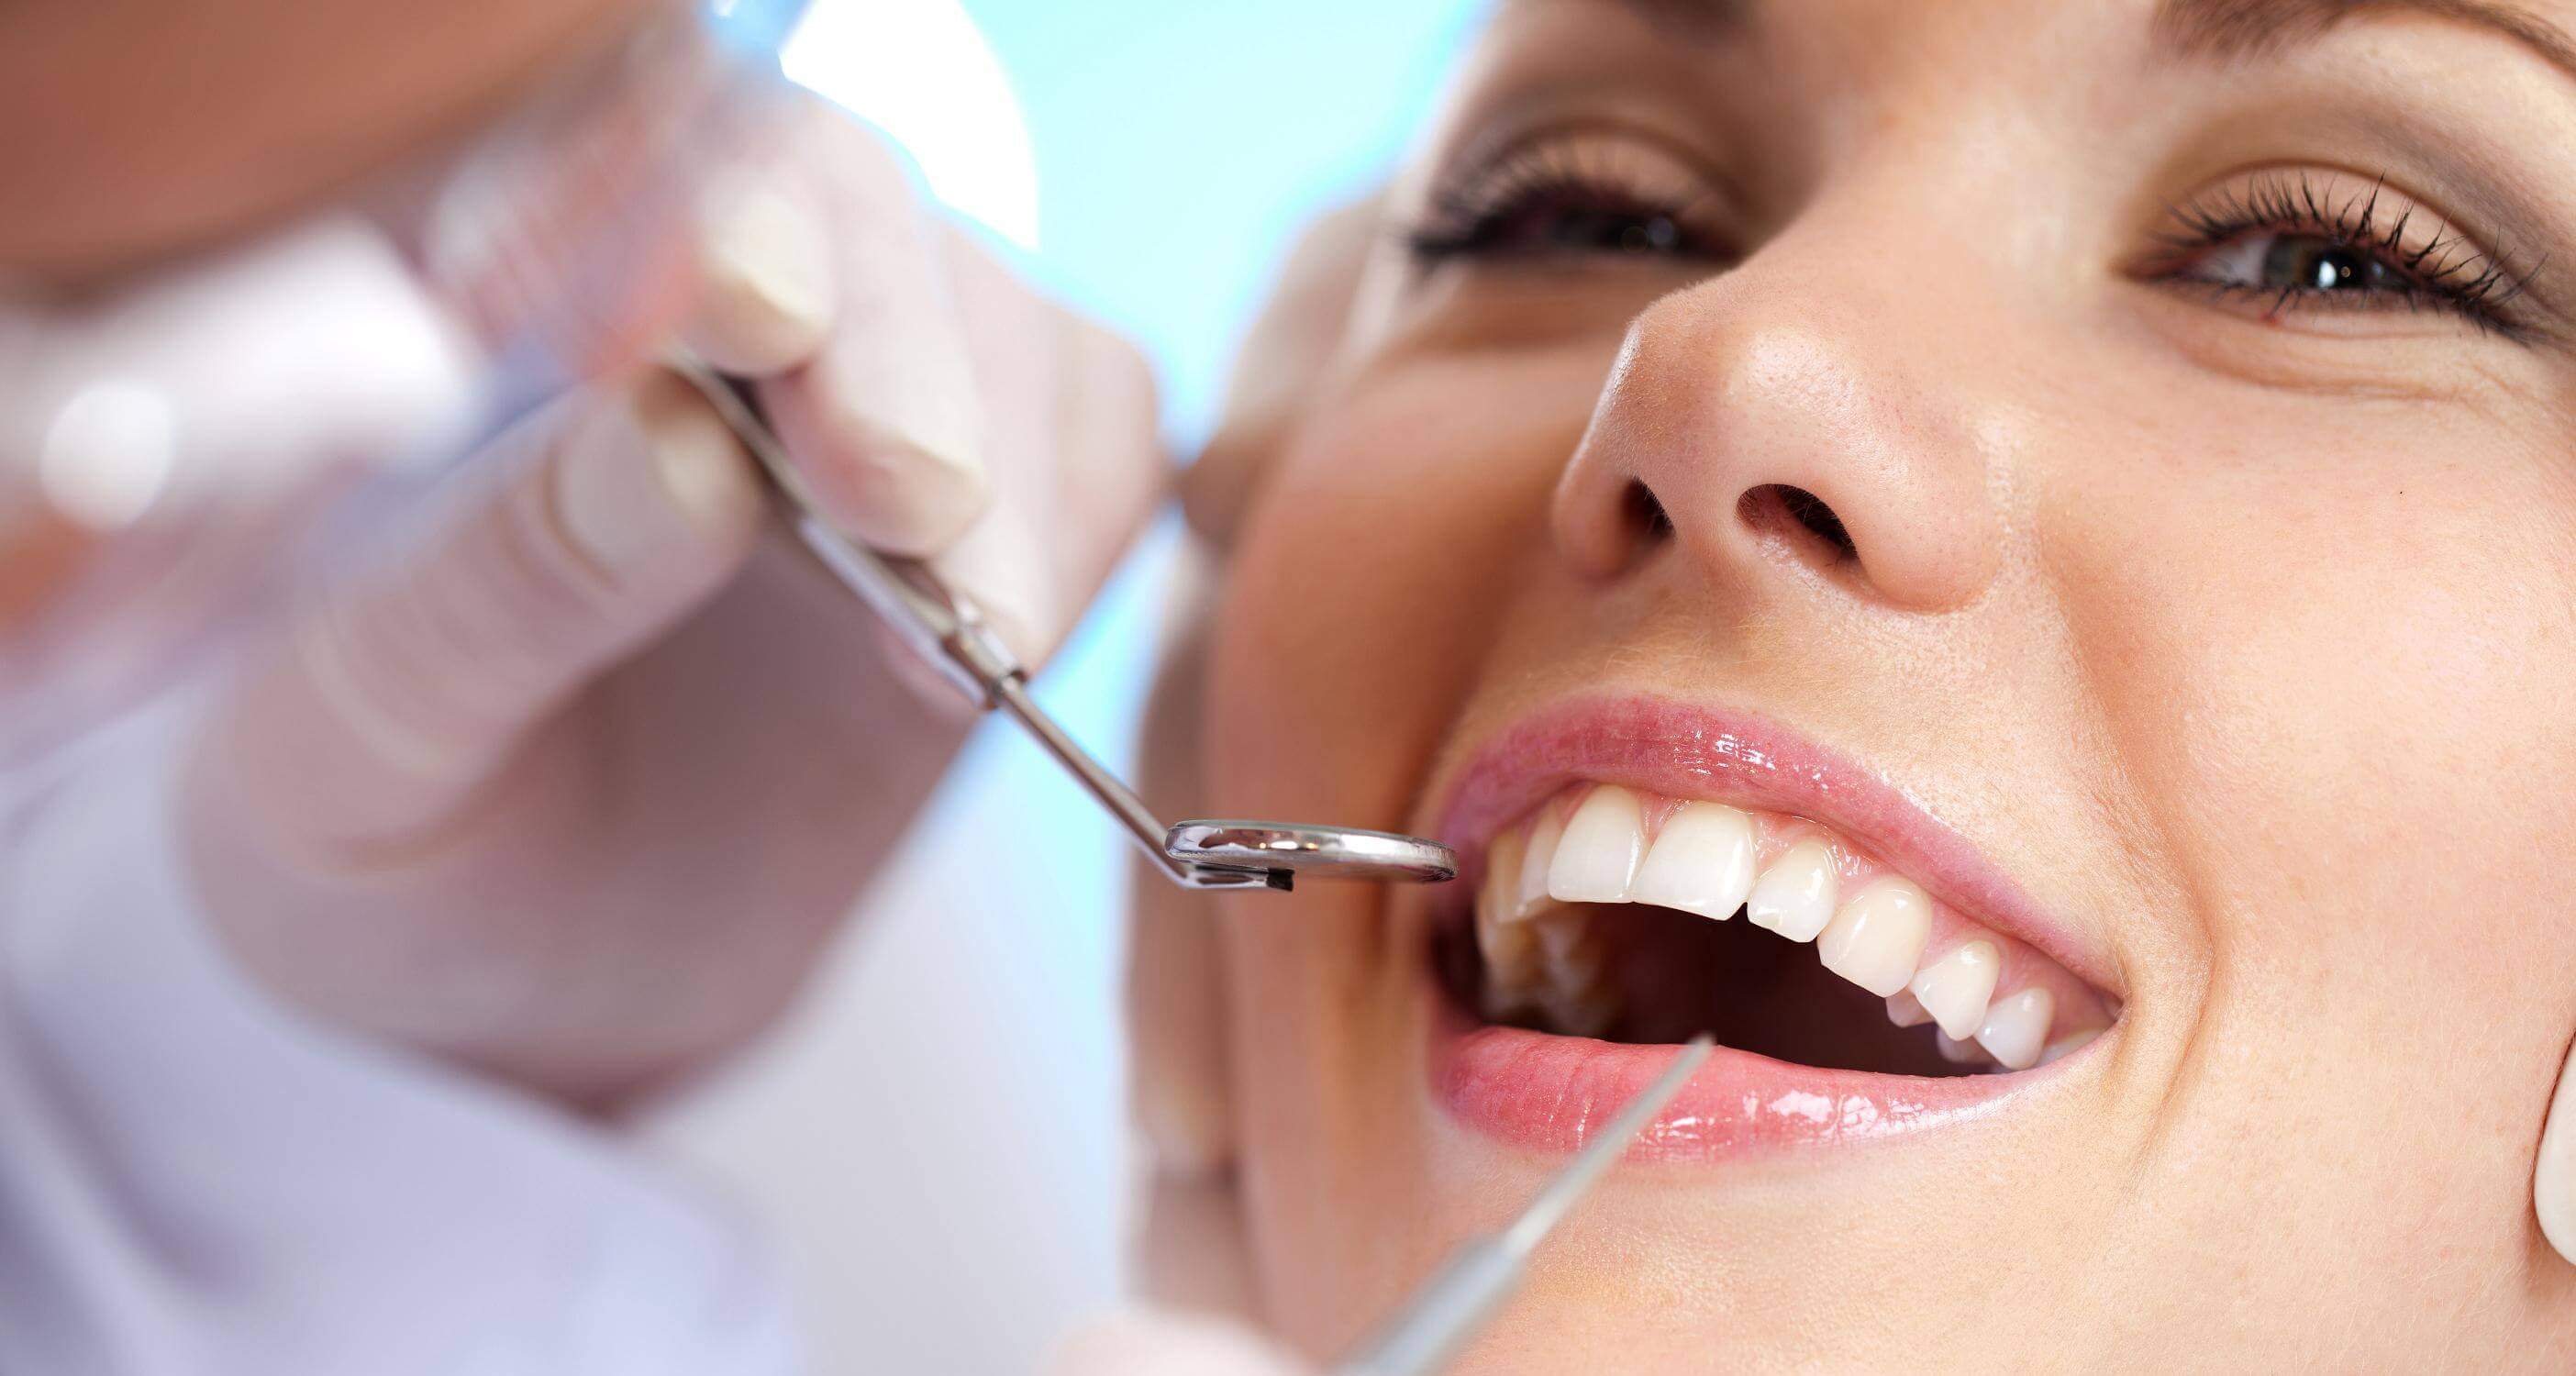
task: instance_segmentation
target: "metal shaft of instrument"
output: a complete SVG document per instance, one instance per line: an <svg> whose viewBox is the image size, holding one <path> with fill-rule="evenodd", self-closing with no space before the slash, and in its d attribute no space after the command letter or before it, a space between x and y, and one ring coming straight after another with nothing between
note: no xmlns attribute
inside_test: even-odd
<svg viewBox="0 0 2576 1376"><path fill-rule="evenodd" d="M665 363L707 396L720 418L742 441L784 497L797 538L828 572L886 619L905 640L982 707L1004 711L1024 729L1113 816L1168 878L1195 887L1257 886L1273 876L1267 870L1187 862L1168 854L1166 828L1120 778L1100 764L1028 695L1025 679L1009 651L926 566L906 563L909 574L843 535L825 517L766 421L739 386L694 357L679 352Z"/></svg>
<svg viewBox="0 0 2576 1376"><path fill-rule="evenodd" d="M1334 1376L1430 1376L1444 1369L1499 1312L1519 1286L1528 1257L1558 1223L1590 1191L1713 1050L1713 1040L1705 1032L1685 1043L1671 1066L1597 1132L1576 1155L1547 1182L1518 1217L1500 1232L1469 1239L1409 1298L1401 1311L1358 1353L1334 1369Z"/></svg>
<svg viewBox="0 0 2576 1376"><path fill-rule="evenodd" d="M1713 1049L1713 1039L1704 1032L1686 1043L1673 1063L1655 1083L1628 1104L1567 1164L1553 1177L1500 1237L1506 1251L1526 1258L1568 1212L1585 1197Z"/></svg>
<svg viewBox="0 0 2576 1376"><path fill-rule="evenodd" d="M990 685L995 705L1023 726L1078 782L1115 815L1134 840L1160 866L1177 877L1186 877L1184 866L1165 852L1165 828L1126 783L1101 765L1029 696L1024 682L1015 677Z"/></svg>

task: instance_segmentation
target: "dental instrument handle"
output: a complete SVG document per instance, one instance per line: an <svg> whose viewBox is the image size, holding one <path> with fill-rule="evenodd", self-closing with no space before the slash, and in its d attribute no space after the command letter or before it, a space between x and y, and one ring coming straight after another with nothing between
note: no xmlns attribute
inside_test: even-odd
<svg viewBox="0 0 2576 1376"><path fill-rule="evenodd" d="M1018 723L1109 812L1168 877L1189 888L1288 887L1277 871L1186 862L1167 853L1168 830L1129 787L1088 753L1027 692L1025 667L984 621L972 601L953 591L922 561L880 554L843 534L829 522L775 435L739 387L694 356L674 350L664 364L704 395L731 432L742 442L784 499L793 532L809 552L905 640L908 648L941 673L981 710L1000 710Z"/></svg>
<svg viewBox="0 0 2576 1376"><path fill-rule="evenodd" d="M1486 1326L1518 1288L1528 1258L1576 1203L1583 1199L1714 1048L1710 1034L1702 1033L1689 1040L1661 1077L1631 1101L1547 1183L1508 1227L1465 1243L1409 1300L1397 1316L1355 1355L1334 1368L1331 1376L1430 1376L1445 1369L1469 1340Z"/></svg>
<svg viewBox="0 0 2576 1376"><path fill-rule="evenodd" d="M914 615L907 598L891 589L909 586L888 559L844 540L811 512L799 509L795 517L796 531L809 550L892 623L905 630L910 647L956 682L978 706L1010 716L1106 810L1171 880L1192 888L1284 886L1267 872L1186 863L1166 853L1168 830L1123 781L1104 767L1032 699L1018 661L961 598L947 604L958 612L955 629L941 636L930 618Z"/></svg>

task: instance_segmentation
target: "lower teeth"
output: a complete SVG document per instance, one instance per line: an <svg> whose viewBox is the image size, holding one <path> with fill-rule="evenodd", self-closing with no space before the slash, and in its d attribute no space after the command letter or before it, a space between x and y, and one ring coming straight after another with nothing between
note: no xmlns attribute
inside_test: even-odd
<svg viewBox="0 0 2576 1376"><path fill-rule="evenodd" d="M1560 1035L1654 1044L1677 1042L1706 1029L1723 1044L1800 1064L1926 1076L1956 1075L2001 1069L1997 1061L1973 1040L1950 1040L1926 1017L1898 1019L1911 995L1885 1000L1822 970L1809 950L1742 921L1712 922L1704 917L1635 903L1596 907L1554 904L1524 919L1479 924L1474 950L1445 965L1464 981L1459 990L1487 1020Z"/></svg>

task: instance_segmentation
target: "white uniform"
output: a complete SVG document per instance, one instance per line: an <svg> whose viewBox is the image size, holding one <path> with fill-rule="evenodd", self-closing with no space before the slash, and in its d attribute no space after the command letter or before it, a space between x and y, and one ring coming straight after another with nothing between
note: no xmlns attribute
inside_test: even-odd
<svg viewBox="0 0 2576 1376"><path fill-rule="evenodd" d="M136 716L31 770L0 778L0 1374L28 1376L140 1373L409 1376L414 1373L783 1376L798 1365L781 1286L739 1221L609 1137L547 1106L390 1049L331 1034L268 1001L229 964L200 921L169 819L182 708L167 704Z"/></svg>

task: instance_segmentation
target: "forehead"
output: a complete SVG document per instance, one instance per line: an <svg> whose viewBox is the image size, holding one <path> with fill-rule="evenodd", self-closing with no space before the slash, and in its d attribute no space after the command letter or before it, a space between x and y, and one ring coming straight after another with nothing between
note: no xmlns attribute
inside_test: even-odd
<svg viewBox="0 0 2576 1376"><path fill-rule="evenodd" d="M2087 4L2072 12L2094 28L2125 28L2161 54L2222 60L2260 55L2315 38L2354 18L2405 18L2485 30L2576 76L2576 42L2568 34L2576 0L2132 0L2128 3ZM1537 0L1506 0L1506 12L1561 5L1618 11L1680 42L1707 45L1726 43L1757 45L1791 31L1830 28L1861 34L1919 31L1934 14L1952 21L2007 18L2034 8L2017 0L1948 0L1936 7L1909 0ZM2062 22L2070 11L2054 7L2046 17Z"/></svg>

